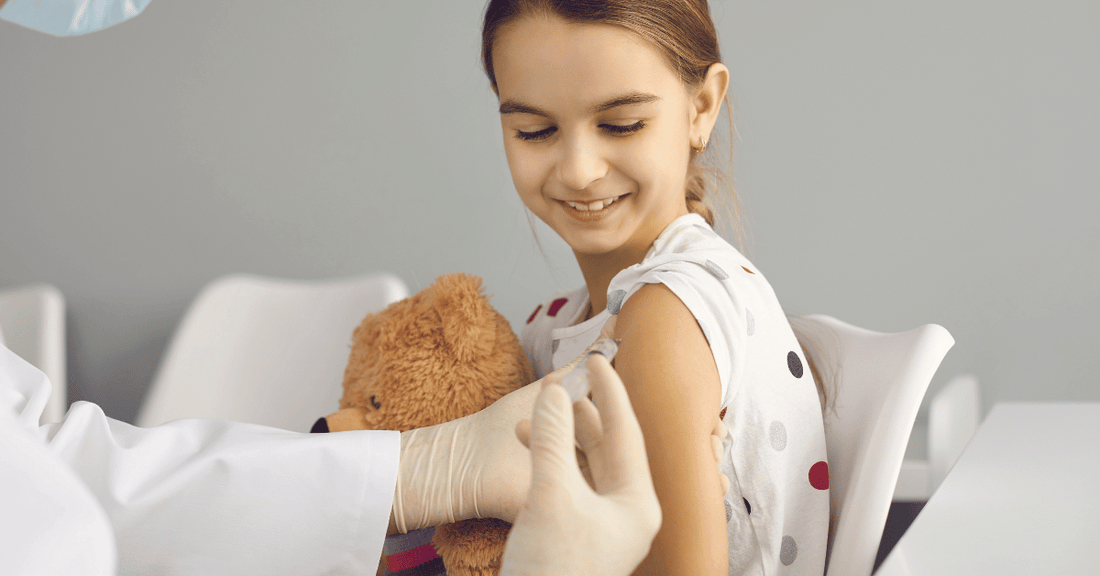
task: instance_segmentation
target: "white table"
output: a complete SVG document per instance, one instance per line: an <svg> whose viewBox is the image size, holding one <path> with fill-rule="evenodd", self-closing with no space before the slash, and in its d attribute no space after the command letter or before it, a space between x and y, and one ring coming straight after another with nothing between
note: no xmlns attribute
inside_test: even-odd
<svg viewBox="0 0 1100 576"><path fill-rule="evenodd" d="M944 481L884 562L875 576L1026 575L1100 574L1100 403L1008 403L995 406Z"/></svg>

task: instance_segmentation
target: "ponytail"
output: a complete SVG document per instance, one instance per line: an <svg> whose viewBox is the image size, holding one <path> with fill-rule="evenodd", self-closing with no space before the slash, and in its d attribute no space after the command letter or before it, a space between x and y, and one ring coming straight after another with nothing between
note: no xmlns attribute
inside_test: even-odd
<svg viewBox="0 0 1100 576"><path fill-rule="evenodd" d="M686 203L688 211L702 216L709 226L714 226L714 216L712 211L708 205L704 201L706 194L706 176L704 171L694 159L689 166L685 188Z"/></svg>

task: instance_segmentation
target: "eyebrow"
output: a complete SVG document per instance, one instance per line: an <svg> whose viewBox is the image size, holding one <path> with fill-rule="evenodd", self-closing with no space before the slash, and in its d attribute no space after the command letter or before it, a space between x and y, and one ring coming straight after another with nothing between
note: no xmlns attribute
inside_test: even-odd
<svg viewBox="0 0 1100 576"><path fill-rule="evenodd" d="M591 107L588 112L594 114L604 112L619 107L654 102L661 98L652 94L637 92L633 92L609 100ZM529 114L550 118L550 114L533 106L528 105L518 101L509 99L502 103L499 108L500 114Z"/></svg>

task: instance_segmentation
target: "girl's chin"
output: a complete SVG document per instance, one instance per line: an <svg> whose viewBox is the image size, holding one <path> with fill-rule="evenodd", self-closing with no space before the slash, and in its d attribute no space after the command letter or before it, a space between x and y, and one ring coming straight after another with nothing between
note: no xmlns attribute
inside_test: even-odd
<svg viewBox="0 0 1100 576"><path fill-rule="evenodd" d="M562 236L575 255L591 257L608 256L628 248L631 243L630 238L608 231L599 234L589 233L578 233L574 232L566 236Z"/></svg>

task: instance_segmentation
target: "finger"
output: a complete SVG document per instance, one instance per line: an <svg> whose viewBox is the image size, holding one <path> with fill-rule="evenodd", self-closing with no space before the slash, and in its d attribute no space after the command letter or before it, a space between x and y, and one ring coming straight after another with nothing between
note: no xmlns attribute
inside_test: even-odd
<svg viewBox="0 0 1100 576"><path fill-rule="evenodd" d="M716 461L721 463L722 457L722 445L721 440L717 437L712 435L710 438L712 446L713 453Z"/></svg>
<svg viewBox="0 0 1100 576"><path fill-rule="evenodd" d="M622 455L607 450L614 450L616 446L609 447L603 442L604 430L599 411L589 399L585 398L573 404L576 429L576 436L581 452L587 459L588 473L585 477L598 494L614 489L618 474L617 469ZM586 470L582 461L582 473Z"/></svg>
<svg viewBox="0 0 1100 576"><path fill-rule="evenodd" d="M575 450L572 404L565 390L559 385L544 386L536 401L533 413L529 442L532 458L532 491L536 491L536 485L546 488L558 486L581 480Z"/></svg>
<svg viewBox="0 0 1100 576"><path fill-rule="evenodd" d="M715 436L721 441L725 439L728 435L728 428L724 422L720 418L717 422L717 424L711 434Z"/></svg>
<svg viewBox="0 0 1100 576"><path fill-rule="evenodd" d="M598 443L603 434L603 426L599 412L594 404L587 398L583 398L573 404L577 443L582 450L589 451Z"/></svg>
<svg viewBox="0 0 1100 576"><path fill-rule="evenodd" d="M517 423L515 431L517 438L526 448L530 449L530 439L532 422L528 419L524 419Z"/></svg>
<svg viewBox="0 0 1100 576"><path fill-rule="evenodd" d="M595 492L597 489L597 485L593 478L595 471L591 468L589 460L584 452L578 449L575 452L578 464L578 469L587 486Z"/></svg>

